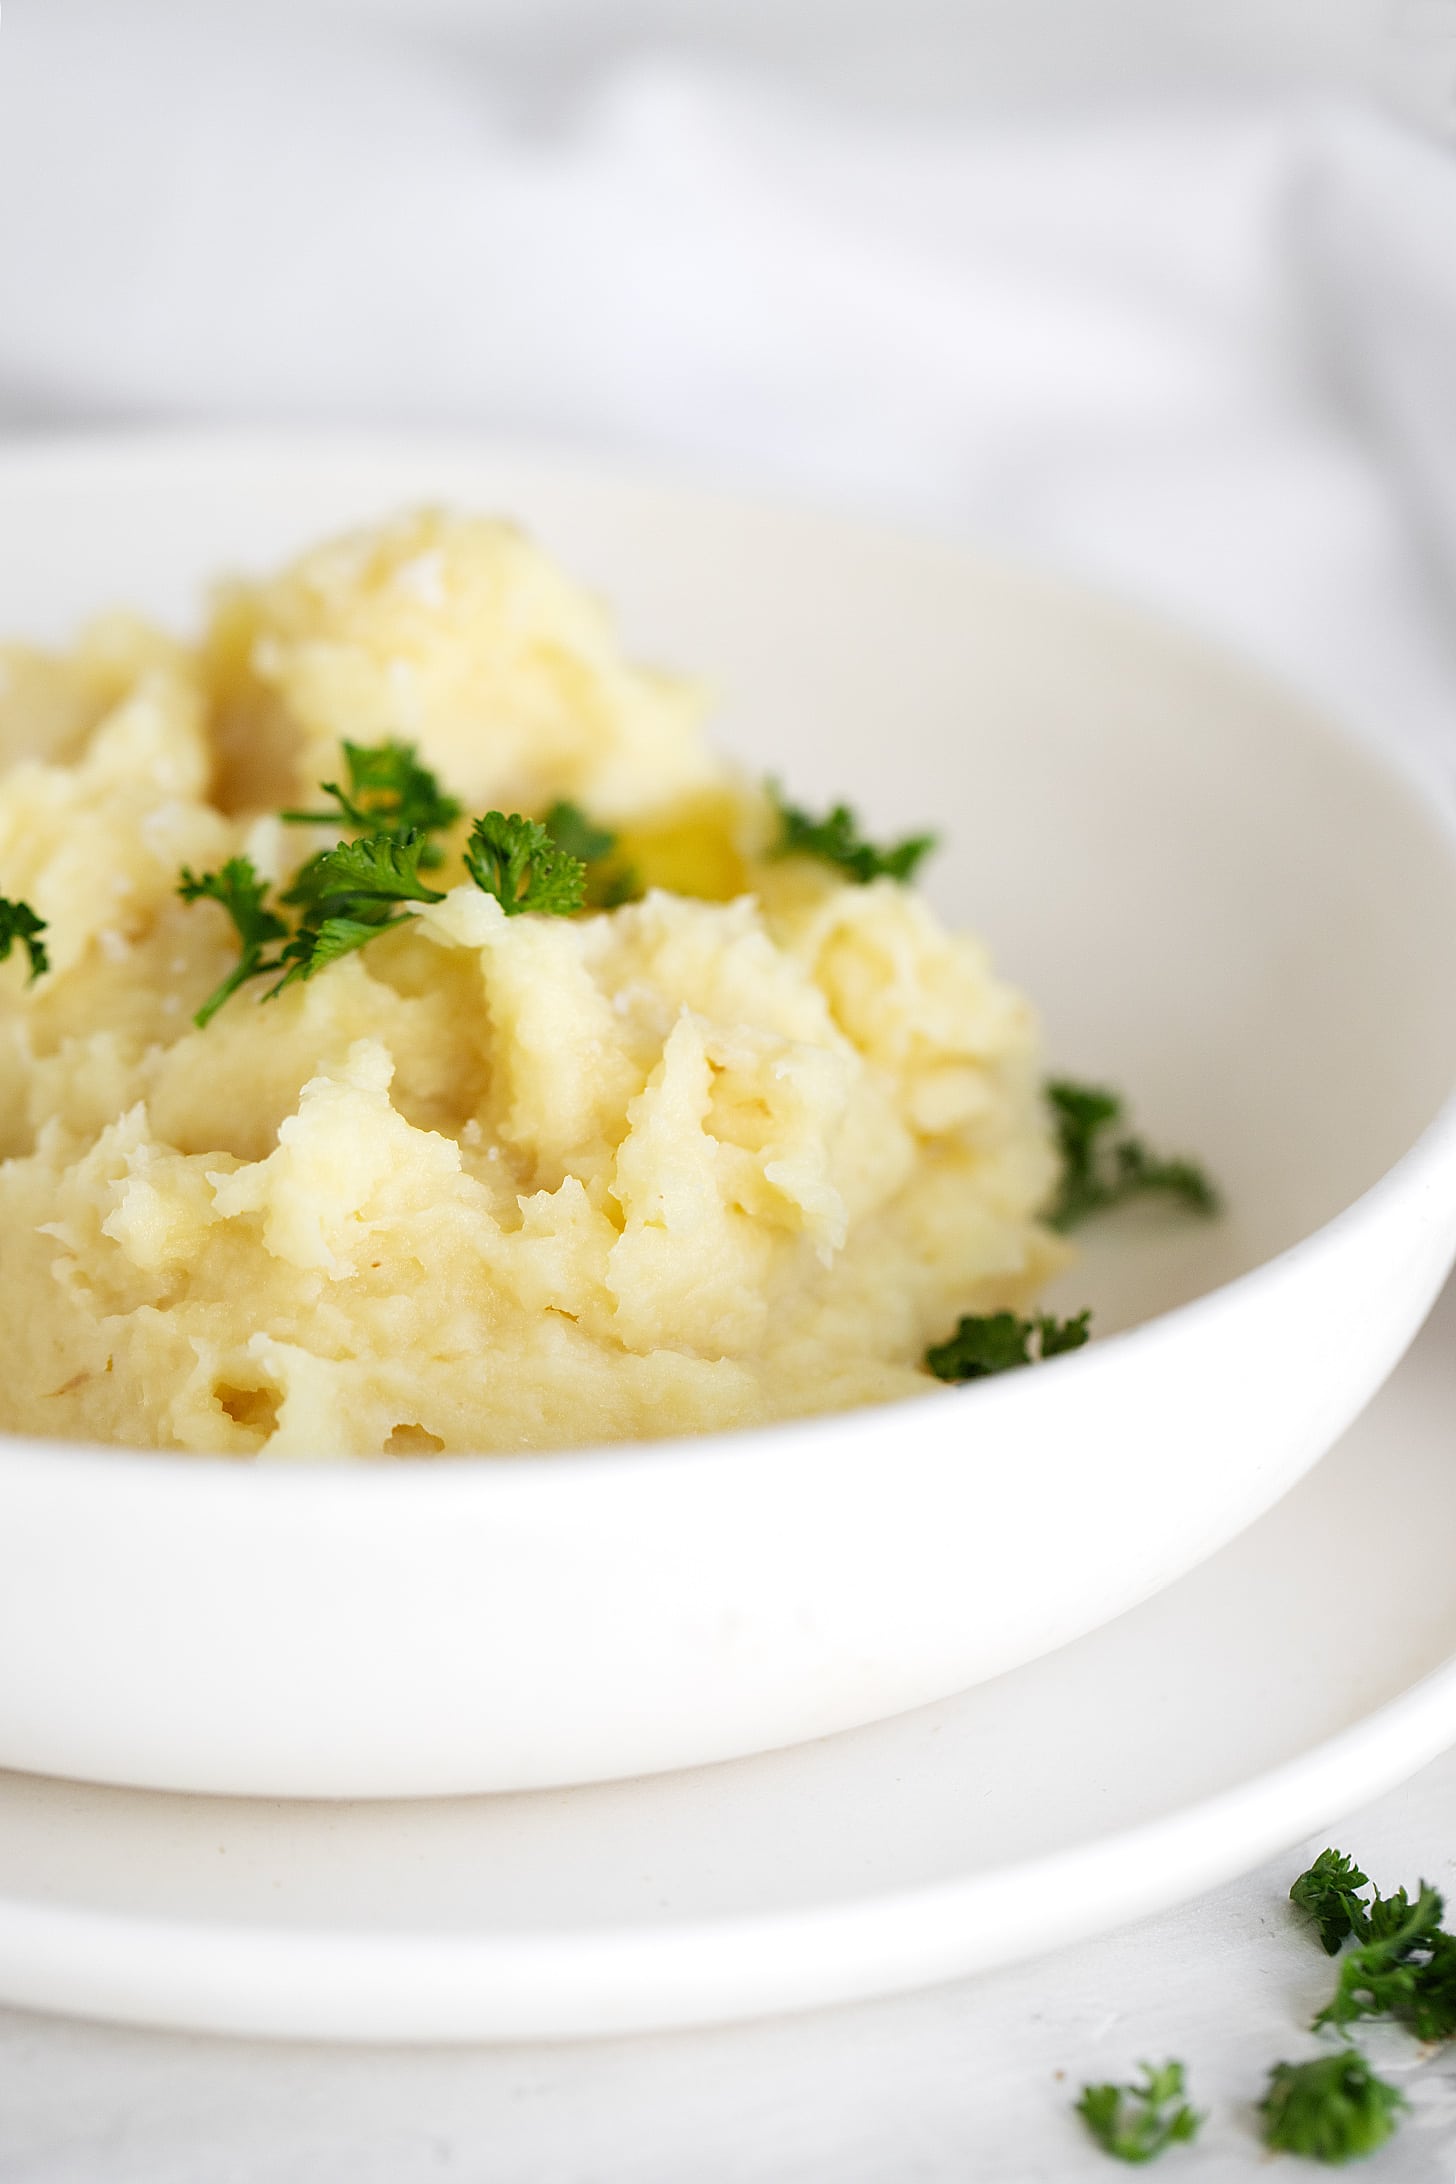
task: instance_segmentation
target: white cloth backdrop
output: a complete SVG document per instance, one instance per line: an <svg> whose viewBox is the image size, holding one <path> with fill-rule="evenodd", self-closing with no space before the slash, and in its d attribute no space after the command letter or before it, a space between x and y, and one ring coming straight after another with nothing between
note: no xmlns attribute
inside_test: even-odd
<svg viewBox="0 0 1456 2184"><path fill-rule="evenodd" d="M479 425L663 458L717 474L857 499L988 532L1097 569L1214 625L1366 716L1434 735L1449 704L1408 532L1410 463L1389 466L1367 433L1370 403L1437 434L1456 329L1456 182L1442 153L1288 107L1111 111L1001 128L838 115L765 78L724 78L650 50L588 73L564 64L561 96L525 98L470 48L312 15L11 0L0 36L0 430L159 418ZM1414 404L1406 380L1423 354L1437 403ZM1341 386L1367 403L1367 419L1341 407Z"/></svg>
<svg viewBox="0 0 1456 2184"><path fill-rule="evenodd" d="M522 432L966 527L1107 576L1242 644L1364 724L1456 760L1446 597L1427 569L1456 569L1456 188L1443 153L1366 119L1275 105L1110 111L996 128L837 113L778 82L705 70L662 49L563 73L560 97L525 96L463 45L305 16L10 1L0 36L0 432L160 419L396 423ZM1292 1942L1277 1933L1286 1863L1135 1933L965 1989L800 2024L599 2049L455 2058L327 2056L0 2019L0 2172L9 2184L411 2183L427 2176L646 2184L1064 2178L1102 2173L1066 2122L1053 2070L1118 2072L1144 2052L1196 2052L1202 2093L1241 2099L1291 2038ZM1384 1804L1358 1837L1393 1872L1450 1864L1456 1764ZM1422 2184L1450 2177L1449 2090L1440 2071L1422 2081L1422 2116L1380 2173ZM1210 2183L1263 2172L1236 2110L1179 2169Z"/></svg>

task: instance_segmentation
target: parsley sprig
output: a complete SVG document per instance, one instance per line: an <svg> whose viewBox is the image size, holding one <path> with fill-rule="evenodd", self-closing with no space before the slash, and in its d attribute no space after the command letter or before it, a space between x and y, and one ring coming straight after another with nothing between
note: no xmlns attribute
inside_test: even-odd
<svg viewBox="0 0 1456 2184"><path fill-rule="evenodd" d="M238 937L238 960L193 1018L202 1029L238 988L263 975L281 974L263 996L269 999L415 917L408 905L445 899L423 876L443 861L433 836L455 824L461 810L406 743L390 741L374 746L343 744L348 787L332 782L320 785L335 809L289 811L280 815L291 824L341 825L354 835L304 861L274 905L268 884L248 857L232 857L217 871L198 875L184 867L177 893L188 903L210 898L226 912ZM475 820L463 856L469 877L512 916L527 911L568 915L584 906L590 872L599 907L610 907L637 891L628 869L611 867L617 837L591 823L576 806L559 802L543 823L493 810ZM0 902L0 961L18 936L31 950L32 976L46 967L44 950L35 937L43 925L26 906Z"/></svg>
<svg viewBox="0 0 1456 2184"><path fill-rule="evenodd" d="M638 898L642 891L637 874L630 865L617 860L618 835L592 821L576 804L561 799L551 807L542 823L559 850L581 862L585 868L585 903L590 908L611 909Z"/></svg>
<svg viewBox="0 0 1456 2184"><path fill-rule="evenodd" d="M320 853L303 866L281 899L302 912L298 928L278 959L284 974L264 998L272 998L296 981L306 981L320 969L411 920L415 913L397 909L404 902L440 902L445 896L422 880L421 869L429 854L429 840L418 830L379 833Z"/></svg>
<svg viewBox="0 0 1456 2184"><path fill-rule="evenodd" d="M864 885L881 876L906 883L938 841L933 832L911 836L879 848L862 835L853 808L840 803L818 820L783 798L776 783L769 783L769 793L778 815L780 832L771 852L776 857L802 855L816 858L843 871L854 883Z"/></svg>
<svg viewBox="0 0 1456 2184"><path fill-rule="evenodd" d="M1383 1897L1349 1855L1330 1846L1291 1884L1290 1898L1309 1920L1325 1952L1342 1957L1336 1990L1313 2024L1338 2031L1342 2044L1301 2063L1280 2062L1272 2068L1259 2110L1264 2141L1271 2148L1335 2166L1372 2154L1389 2140L1410 2105L1401 2090L1380 2077L1351 2042L1350 2027L1363 2020L1395 2021L1425 2044L1456 2039L1456 1936L1443 1930L1443 1897L1423 1881L1413 1896L1403 1887ZM1142 2084L1085 2086L1076 2107L1103 2150L1124 2161L1146 2161L1180 2138L1191 2138L1200 2120L1181 2106L1183 2066L1169 2062L1159 2072L1144 2064Z"/></svg>
<svg viewBox="0 0 1456 2184"><path fill-rule="evenodd" d="M1152 1154L1140 1137L1113 1134L1124 1115L1124 1099L1110 1089L1054 1078L1044 1088L1055 1126L1062 1167L1058 1194L1047 1218L1053 1227L1066 1232L1093 1215L1138 1197L1162 1196L1199 1215L1210 1216L1220 1210L1220 1194L1202 1168L1188 1158Z"/></svg>
<svg viewBox="0 0 1456 2184"><path fill-rule="evenodd" d="M232 922L239 942L239 960L194 1014L194 1022L200 1030L206 1026L235 991L251 979L280 968L280 958L267 956L267 948L288 936L288 925L267 903L268 887L249 858L229 858L219 870L198 876L184 866L177 892L186 904L208 899L218 903Z"/></svg>
<svg viewBox="0 0 1456 2184"><path fill-rule="evenodd" d="M1290 1899L1314 1921L1325 1953L1336 1956L1345 1940L1357 1933L1364 1937L1368 1932L1368 1909L1358 1891L1370 1885L1368 1878L1347 1855L1331 1847L1320 1853L1309 1869L1297 1877L1289 1891Z"/></svg>
<svg viewBox="0 0 1456 2184"><path fill-rule="evenodd" d="M586 869L584 861L558 846L543 823L517 815L493 811L474 821L464 853L465 866L477 886L497 899L508 917L531 910L564 916L582 908L585 899Z"/></svg>
<svg viewBox="0 0 1456 2184"><path fill-rule="evenodd" d="M951 1337L927 1350L924 1363L935 1376L947 1382L965 1382L1016 1368L1082 1347L1089 1338L1090 1308L1063 1321L1044 1315L1025 1320L1009 1311L979 1316L963 1316Z"/></svg>
<svg viewBox="0 0 1456 2184"><path fill-rule="evenodd" d="M1298 2064L1282 2062L1273 2067L1260 2109L1266 2145L1330 2165L1337 2165L1372 2154L1390 2138L1408 2104L1401 2091L1374 2073L1366 2059L1350 2048Z"/></svg>
<svg viewBox="0 0 1456 2184"><path fill-rule="evenodd" d="M287 810L280 815L287 824L341 825L358 835L429 836L450 828L462 815L459 802L442 791L434 774L419 762L413 745L391 739L373 746L342 743L349 787L332 782L321 783L321 793L334 801L334 811ZM441 862L440 851L427 839L418 862L429 870Z"/></svg>
<svg viewBox="0 0 1456 2184"><path fill-rule="evenodd" d="M1369 2020L1398 2022L1424 2043L1456 2038L1456 1938L1442 1928L1442 1895L1422 1880L1413 1898L1404 1886L1383 1897L1349 1855L1329 1846L1292 1883L1290 1898L1310 1919L1327 1954L1341 1958L1335 1992L1313 2021L1315 2028L1333 2027L1349 2043L1351 2026ZM1301 2064L1279 2063L1273 2070L1261 2108L1266 2144L1330 2164L1340 2164L1373 2152L1390 2138L1408 2104L1400 2090L1377 2076L1361 2054L1349 2045Z"/></svg>
<svg viewBox="0 0 1456 2184"><path fill-rule="evenodd" d="M1332 2026L1342 2031L1364 2019L1388 2019L1402 2024L1422 2041L1442 2041L1456 2036L1456 1937L1443 1930L1444 1901L1439 1892L1422 1881L1413 1900L1404 1886L1383 1897L1344 1853L1329 1847L1292 1886L1291 1899L1313 1919L1326 1952L1335 1956L1349 1940L1356 1945L1344 1951L1334 1994L1314 2020L1315 2027ZM1372 1888L1368 1900L1360 1891Z"/></svg>
<svg viewBox="0 0 1456 2184"><path fill-rule="evenodd" d="M542 823L559 850L587 865L601 863L611 857L617 846L617 834L591 821L578 805L566 800L558 800L547 813Z"/></svg>
<svg viewBox="0 0 1456 2184"><path fill-rule="evenodd" d="M1184 2101L1185 2071L1183 2063L1171 2059L1160 2066L1141 2064L1141 2082L1124 2085L1109 2083L1084 2086L1076 2110L1103 2151L1127 2164L1143 2164L1155 2158L1171 2145L1193 2141L1204 2118Z"/></svg>
<svg viewBox="0 0 1456 2184"><path fill-rule="evenodd" d="M25 948L29 965L28 983L32 983L49 969L49 959L45 944L39 937L47 928L47 923L24 901L0 897L0 962L7 960L17 942Z"/></svg>

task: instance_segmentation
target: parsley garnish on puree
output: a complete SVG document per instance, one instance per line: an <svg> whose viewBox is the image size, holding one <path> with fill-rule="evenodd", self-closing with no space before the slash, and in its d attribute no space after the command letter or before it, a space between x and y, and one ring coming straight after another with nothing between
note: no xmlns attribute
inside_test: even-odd
<svg viewBox="0 0 1456 2184"><path fill-rule="evenodd" d="M0 963L8 959L17 941L24 946L29 961L29 982L33 981L48 970L49 964L45 943L38 937L46 928L46 921L38 916L28 903L0 897Z"/></svg>
<svg viewBox="0 0 1456 2184"><path fill-rule="evenodd" d="M931 1347L926 1354L926 1365L936 1377L949 1382L965 1382L1025 1365L1082 1347L1089 1340L1089 1309L1061 1322L1045 1315L1025 1320L1008 1311L989 1315L962 1317L954 1334L945 1342Z"/></svg>
<svg viewBox="0 0 1456 2184"><path fill-rule="evenodd" d="M1110 1135L1125 1113L1123 1096L1104 1088L1061 1078L1049 1080L1043 1090L1052 1116L1062 1170L1047 1222L1062 1232L1140 1196L1161 1196L1183 1210L1206 1216L1216 1215L1222 1202L1218 1191L1203 1169L1187 1158L1153 1155L1140 1137ZM1008 1311L962 1318L950 1338L927 1349L924 1363L936 1377L951 1382L971 1381L1081 1348L1089 1340L1090 1309L1062 1321L1043 1315L1023 1319Z"/></svg>
<svg viewBox="0 0 1456 2184"><path fill-rule="evenodd" d="M286 824L344 827L355 836L306 860L271 907L268 886L245 856L229 859L219 871L198 876L184 869L178 891L186 903L209 898L226 911L238 937L239 961L197 1011L195 1021L202 1029L240 986L259 976L278 974L265 999L410 921L416 913L400 905L445 899L422 875L443 863L443 852L432 837L454 826L462 810L418 761L413 746L390 740L378 746L343 745L349 784L321 783L333 811L285 811ZM526 912L569 915L584 906L588 862L607 854L615 839L570 806L557 805L546 823L494 810L475 820L462 853L466 874L510 916ZM592 855L574 856L551 829L553 819L559 832L571 824ZM297 914L291 927L281 912L286 907Z"/></svg>
<svg viewBox="0 0 1456 2184"><path fill-rule="evenodd" d="M456 826L462 810L407 743L390 740L374 746L343 743L347 782L320 784L333 809L284 811L287 824L343 827L352 837L305 860L276 901L248 857L232 857L217 871L198 876L184 869L178 891L184 901L212 900L228 914L237 935L238 961L195 1013L201 1029L245 983L271 975L265 1000L413 919L409 905L444 899L422 876L444 862L436 836ZM542 820L492 810L474 820L460 856L470 881L497 900L505 914L573 915L585 907L614 908L640 891L629 867L614 863L618 838L569 801L558 801ZM1153 1155L1138 1137L1110 1135L1124 1114L1122 1097L1104 1088L1053 1078L1045 1088L1061 1158L1061 1178L1048 1221L1063 1230L1135 1197L1158 1194L1205 1216L1218 1210L1219 1195L1203 1171L1188 1159ZM925 1367L940 1380L962 1384L1079 1349L1089 1339L1090 1311L1064 1319L1001 1312L963 1316L951 1336L925 1351ZM882 878L905 884L937 842L923 833L879 849L864 836L852 807L840 803L818 820L788 802L769 784L780 828L773 855L816 857L861 886ZM31 951L32 977L46 967L39 922L26 905L0 903L0 961L18 935Z"/></svg>
<svg viewBox="0 0 1456 2184"><path fill-rule="evenodd" d="M937 846L937 836L924 832L879 849L864 836L852 807L837 804L819 820L783 799L776 783L769 783L769 793L779 819L779 835L771 854L780 857L799 855L815 858L838 869L856 884L865 885L882 876L903 883L911 879L923 859Z"/></svg>

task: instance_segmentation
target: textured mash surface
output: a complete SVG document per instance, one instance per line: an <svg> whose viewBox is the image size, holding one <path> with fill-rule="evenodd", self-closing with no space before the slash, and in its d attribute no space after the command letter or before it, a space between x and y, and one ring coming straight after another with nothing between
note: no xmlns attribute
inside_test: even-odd
<svg viewBox="0 0 1456 2184"><path fill-rule="evenodd" d="M769 858L765 803L708 753L693 688L625 665L604 612L507 525L424 514L319 549L271 582L223 592L201 645L190 650L123 616L96 623L67 657L0 649L0 890L47 918L52 972L29 986L18 953L0 972L0 1280L10 1332L0 1423L13 1430L229 1453L298 1457L524 1449L732 1426L933 1390L919 1360L961 1313L1027 1303L1061 1248L1036 1223L1055 1165L1038 1111L1035 1024L974 941L948 935L912 888L846 884L826 865ZM247 987L201 1032L190 1018L235 955L221 909L177 900L177 873L244 852L275 880L333 837L281 826L275 814L339 773L339 742L408 738L466 808L540 811L564 796L615 828L649 891L638 903L572 918L512 916L446 864L447 897L407 926L266 1003Z"/></svg>

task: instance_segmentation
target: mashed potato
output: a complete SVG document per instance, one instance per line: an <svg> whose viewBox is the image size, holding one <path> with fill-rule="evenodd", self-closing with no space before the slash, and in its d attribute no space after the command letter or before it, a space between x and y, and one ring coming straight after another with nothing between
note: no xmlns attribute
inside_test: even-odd
<svg viewBox="0 0 1456 2184"><path fill-rule="evenodd" d="M856 886L823 862L774 856L767 800L726 771L700 739L697 692L623 663L605 614L509 526L424 514L322 547L267 584L230 588L195 650L121 617L94 625L69 657L0 651L0 892L44 917L51 970L29 983L19 949L0 971L0 1277L11 1333L0 1420L10 1430L202 1451L296 1457L522 1449L737 1426L932 1390L922 1353L964 1313L1026 1304L1062 1250L1038 1222L1056 1167L1039 1110L1035 1025L975 942L947 934L916 892L887 878ZM457 830L435 881L445 899L273 1000L247 985L200 1031L192 1014L237 956L222 908L178 900L178 873L244 854L275 884L339 834L279 821L340 773L340 742L406 738L467 810L538 813L565 798L614 831L646 891L621 907L571 916L513 915L462 875Z"/></svg>

